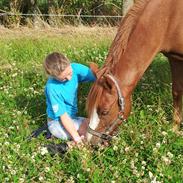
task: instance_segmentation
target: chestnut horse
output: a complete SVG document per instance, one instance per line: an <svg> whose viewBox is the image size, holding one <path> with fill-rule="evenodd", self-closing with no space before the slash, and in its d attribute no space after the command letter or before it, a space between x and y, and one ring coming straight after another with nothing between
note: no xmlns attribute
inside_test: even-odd
<svg viewBox="0 0 183 183"><path fill-rule="evenodd" d="M121 23L115 38L111 46L104 66L96 72L97 79L90 91L87 102L87 105L89 117L89 126L87 134L87 140L94 144L98 143L100 139L108 140L114 133L121 122L127 119L131 110L131 99L132 93L137 84L157 53L161 52L169 59L172 76L172 88L174 112L173 113L174 129L178 129L182 120L182 105L183 83L183 23L182 19L183 15L183 0L138 0L129 11Z"/></svg>

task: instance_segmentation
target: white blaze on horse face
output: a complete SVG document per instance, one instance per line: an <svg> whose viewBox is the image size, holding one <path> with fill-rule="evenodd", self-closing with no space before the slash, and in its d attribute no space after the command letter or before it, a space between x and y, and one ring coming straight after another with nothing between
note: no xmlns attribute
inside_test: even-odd
<svg viewBox="0 0 183 183"><path fill-rule="evenodd" d="M95 130L96 129L98 125L100 120L99 119L98 115L96 111L96 108L94 108L93 112L90 119L89 126L91 129ZM93 135L89 133L87 133L87 140L90 141Z"/></svg>

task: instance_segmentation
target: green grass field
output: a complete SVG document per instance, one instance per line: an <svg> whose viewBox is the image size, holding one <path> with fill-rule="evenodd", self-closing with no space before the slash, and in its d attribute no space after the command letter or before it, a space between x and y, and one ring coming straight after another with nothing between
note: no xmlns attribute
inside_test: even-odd
<svg viewBox="0 0 183 183"><path fill-rule="evenodd" d="M133 93L133 106L132 113L127 122L120 127L120 133L113 141L111 146L106 148L101 147L96 151L87 146L80 149L74 148L62 157L56 156L53 157L45 151L44 145L52 142L59 143L58 139L47 140L42 136L29 142L25 138L35 129L46 122L44 88L46 77L43 71L42 63L46 55L54 51L59 51L67 55L71 60L88 65L93 60L101 66L104 62L109 47L115 35L116 29L108 28L69 28L61 30L46 30L42 31L38 30L0 30L0 113L1 119L0 126L0 182L45 182L65 182L69 183L74 182L93 182L106 183L110 182L115 183L154 182L183 183L183 131L177 134L172 132L172 109L171 80L168 62L161 54L156 57L146 72ZM79 116L86 116L85 103L90 84L80 85L79 92Z"/></svg>

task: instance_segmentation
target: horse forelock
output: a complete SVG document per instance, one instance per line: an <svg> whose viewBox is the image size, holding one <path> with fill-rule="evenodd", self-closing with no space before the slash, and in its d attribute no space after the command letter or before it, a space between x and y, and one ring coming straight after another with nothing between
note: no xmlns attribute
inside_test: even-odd
<svg viewBox="0 0 183 183"><path fill-rule="evenodd" d="M125 51L129 41L131 33L132 33L140 16L143 12L146 6L150 1L151 0L138 0L132 7L124 18L121 22L119 27L115 38L113 41L111 46L109 50L109 53L106 59L106 65L110 64L112 66L111 64L114 64L119 61L119 60L121 56Z"/></svg>

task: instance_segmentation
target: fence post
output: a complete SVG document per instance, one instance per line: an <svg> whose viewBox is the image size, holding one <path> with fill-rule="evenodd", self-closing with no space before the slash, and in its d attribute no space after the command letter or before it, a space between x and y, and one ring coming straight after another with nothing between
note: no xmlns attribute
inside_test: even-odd
<svg viewBox="0 0 183 183"><path fill-rule="evenodd" d="M122 9L122 15L125 16L128 11L132 6L134 4L134 0L123 0Z"/></svg>

